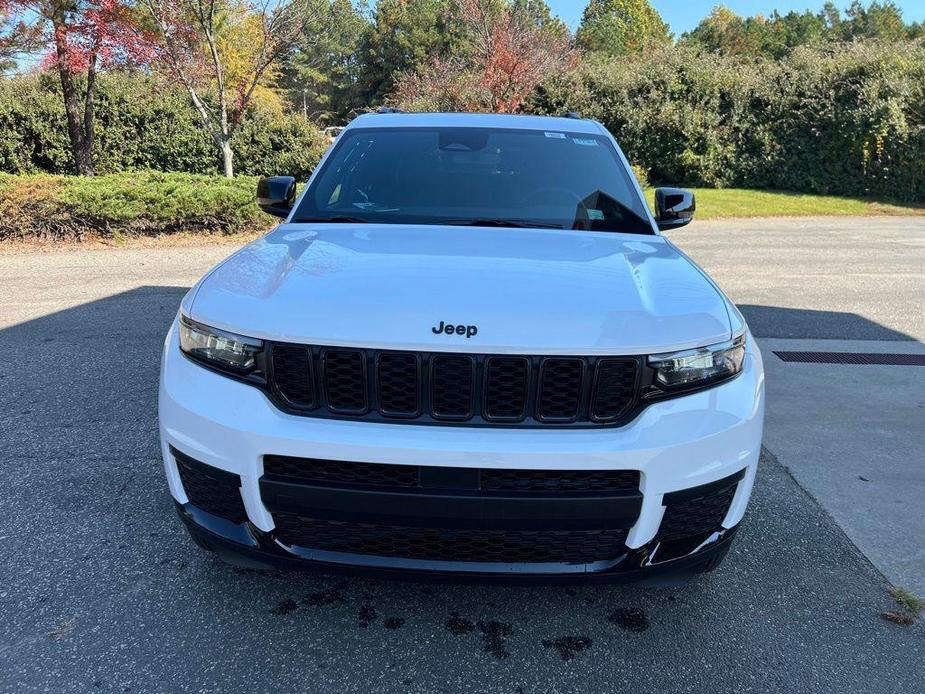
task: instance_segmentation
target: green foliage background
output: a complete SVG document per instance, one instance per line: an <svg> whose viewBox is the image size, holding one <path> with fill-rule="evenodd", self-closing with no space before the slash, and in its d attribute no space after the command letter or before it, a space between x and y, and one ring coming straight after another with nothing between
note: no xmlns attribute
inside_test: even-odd
<svg viewBox="0 0 925 694"><path fill-rule="evenodd" d="M114 72L100 76L96 113L95 161L101 174L135 170L152 170L207 174L219 173L220 165L216 147L199 121L186 93L169 84L146 75ZM52 73L0 79L0 172L72 174L73 168L67 137L65 114L58 81ZM299 115L285 115L276 108L256 106L247 114L232 142L235 153L236 170L243 175L287 174L306 180L328 143L319 129Z"/></svg>
<svg viewBox="0 0 925 694"><path fill-rule="evenodd" d="M617 138L630 160L644 170L651 182L719 187L768 188L812 193L866 196L925 202L925 46L920 42L889 43L863 41L817 48L799 47L783 60L706 53L691 45L669 47L632 58L589 57L576 72L549 80L536 92L529 109L537 113L559 113L573 109L602 122Z"/></svg>
<svg viewBox="0 0 925 694"><path fill-rule="evenodd" d="M265 229L271 224L271 218L259 210L255 203L256 177L244 176L228 179L222 176L144 171L83 177L42 174L30 175L0 174L0 242L20 239L79 240L88 237L114 238L138 236L152 236L182 231L190 233L227 234Z"/></svg>
<svg viewBox="0 0 925 694"><path fill-rule="evenodd" d="M644 0L594 0L576 37L585 50L580 66L570 74L552 75L533 93L528 112L557 114L573 110L600 121L616 136L641 179L655 185L775 190L925 203L925 39L922 25L906 25L875 2L867 10L852 6L844 20L833 7L820 12L744 19L717 10L676 44L667 43L664 26L653 20L652 38L619 51L599 48L589 37L618 35L623 16L650 12ZM52 73L0 78L0 171L21 176L0 178L0 238L29 237L64 238L90 233L108 236L167 233L178 230L232 232L264 227L271 221L253 205L254 175L289 174L306 181L328 142L317 126L302 117L300 99L306 99L306 111L325 108L331 123L376 104L387 94L396 71L413 69L430 52L464 55L467 41L444 11L447 0L380 0L370 23L346 0L334 0L342 15L328 42L299 52L287 62L281 87L290 95L290 113L267 101L251 107L232 142L239 179L223 181L217 152L182 89L145 73L113 71L100 75L95 158L100 178L83 180L57 175L73 173L58 78ZM537 0L511 0L530 4L539 21L550 21L548 7Z"/></svg>

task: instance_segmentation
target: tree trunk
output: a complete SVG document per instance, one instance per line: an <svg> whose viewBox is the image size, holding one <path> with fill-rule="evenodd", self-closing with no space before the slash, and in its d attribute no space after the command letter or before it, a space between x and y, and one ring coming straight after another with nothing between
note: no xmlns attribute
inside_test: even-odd
<svg viewBox="0 0 925 694"><path fill-rule="evenodd" d="M86 175L95 175L95 165L93 159L93 149L95 137L95 100L97 57L97 49L95 45L89 59L86 89L84 103L83 135L81 145L81 153L86 165L86 171L82 172Z"/></svg>
<svg viewBox="0 0 925 694"><path fill-rule="evenodd" d="M229 178L233 178L234 173L233 166L233 152L230 143L230 138L226 136L223 136L219 143L222 156L223 170L225 177Z"/></svg>
<svg viewBox="0 0 925 694"><path fill-rule="evenodd" d="M56 17L53 20L53 30L56 52L58 72L61 84L65 107L69 140L76 170L79 175L91 175L95 173L92 155L93 127L93 86L95 74L91 72L84 105L89 109L89 118L82 117L80 103L67 55L66 30L62 20ZM95 70L95 65L91 65L91 71ZM89 128L89 133L85 131L85 126Z"/></svg>

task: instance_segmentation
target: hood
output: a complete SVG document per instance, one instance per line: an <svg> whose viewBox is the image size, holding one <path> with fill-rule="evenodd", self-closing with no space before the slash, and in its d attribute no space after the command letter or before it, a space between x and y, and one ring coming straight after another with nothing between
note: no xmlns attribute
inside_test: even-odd
<svg viewBox="0 0 925 694"><path fill-rule="evenodd" d="M191 293L187 308L194 320L252 337L313 344L432 351L576 355L652 353L692 347L729 339L730 322L724 298L700 270L663 237L564 230L407 225L285 224L234 254L203 278Z"/></svg>

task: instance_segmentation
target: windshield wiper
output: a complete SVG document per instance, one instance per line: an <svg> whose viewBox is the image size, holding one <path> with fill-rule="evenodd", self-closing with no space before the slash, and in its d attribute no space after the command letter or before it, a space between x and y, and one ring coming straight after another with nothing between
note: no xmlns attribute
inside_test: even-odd
<svg viewBox="0 0 925 694"><path fill-rule="evenodd" d="M349 216L321 216L319 217L303 217L295 218L292 222L299 223L313 222L328 223L367 223L367 220L359 217Z"/></svg>
<svg viewBox="0 0 925 694"><path fill-rule="evenodd" d="M499 227L563 229L562 225L543 222L524 220L524 221L500 218L477 218L475 219L466 219L450 220L442 223L449 225Z"/></svg>

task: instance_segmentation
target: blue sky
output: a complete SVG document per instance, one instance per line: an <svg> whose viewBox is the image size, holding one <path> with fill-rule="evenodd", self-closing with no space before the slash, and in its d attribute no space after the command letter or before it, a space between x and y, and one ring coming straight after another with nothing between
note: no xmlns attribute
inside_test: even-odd
<svg viewBox="0 0 925 694"><path fill-rule="evenodd" d="M767 15L776 9L782 13L792 10L802 11L806 9L818 11L826 0L650 0L676 35L691 29L718 4L723 4L744 17L760 13ZM546 0L550 7L573 29L578 25L581 15L586 4L585 0ZM897 0L896 4L903 10L904 18L908 21L925 21L925 0ZM850 5L850 0L835 0L835 4L843 9Z"/></svg>

